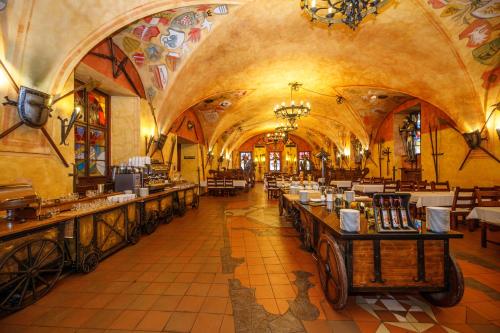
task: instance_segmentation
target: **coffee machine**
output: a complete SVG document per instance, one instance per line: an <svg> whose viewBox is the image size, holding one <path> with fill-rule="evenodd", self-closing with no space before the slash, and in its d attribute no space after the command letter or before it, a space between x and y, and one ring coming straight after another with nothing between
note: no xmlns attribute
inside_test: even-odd
<svg viewBox="0 0 500 333"><path fill-rule="evenodd" d="M115 183L114 188L115 192L122 192L128 190L134 191L142 187L142 174L140 173L125 173L121 174L116 174L115 177Z"/></svg>

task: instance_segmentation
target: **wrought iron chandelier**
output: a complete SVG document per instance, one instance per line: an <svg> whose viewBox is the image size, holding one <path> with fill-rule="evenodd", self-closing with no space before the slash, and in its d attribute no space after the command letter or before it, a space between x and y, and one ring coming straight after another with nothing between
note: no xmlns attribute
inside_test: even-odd
<svg viewBox="0 0 500 333"><path fill-rule="evenodd" d="M343 23L355 30L364 18L369 14L378 14L378 9L387 4L390 0L301 0L301 8L310 16L312 21L318 20L317 21L327 24L330 26L334 24Z"/></svg>
<svg viewBox="0 0 500 333"><path fill-rule="evenodd" d="M292 124L286 123L284 124L280 124L276 127L275 131L278 132L282 132L287 134L298 129L298 124L296 123Z"/></svg>
<svg viewBox="0 0 500 333"><path fill-rule="evenodd" d="M310 103L305 103L302 101L297 105L293 99L293 91L298 91L302 85L298 82L289 83L290 89L290 105L286 105L283 101L281 105L275 105L274 112L277 118L283 119L292 126L296 125L296 121L302 117L308 116L311 111Z"/></svg>
<svg viewBox="0 0 500 333"><path fill-rule="evenodd" d="M280 132L276 131L275 132L269 133L266 134L264 140L267 145L276 144L281 141L282 141L286 142L287 138L287 136L284 132Z"/></svg>

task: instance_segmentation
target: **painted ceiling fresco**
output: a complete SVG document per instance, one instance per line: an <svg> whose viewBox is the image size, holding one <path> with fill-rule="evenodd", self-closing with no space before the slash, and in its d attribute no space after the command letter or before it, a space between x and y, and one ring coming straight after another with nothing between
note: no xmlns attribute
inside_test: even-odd
<svg viewBox="0 0 500 333"><path fill-rule="evenodd" d="M462 48L462 52L467 53L469 58L480 64L479 69L482 81L482 88L487 90L496 86L500 83L500 0L428 0L430 6L437 11L442 19L451 29L464 48Z"/></svg>
<svg viewBox="0 0 500 333"><path fill-rule="evenodd" d="M229 13L230 6L223 4L219 5L202 5L173 9L158 13L140 20L126 27L112 39L120 46L137 67L142 79L149 99L153 100L156 96L163 95L191 54L206 37L220 20Z"/></svg>
<svg viewBox="0 0 500 333"><path fill-rule="evenodd" d="M349 87L347 88L339 88L338 90L342 96L347 100L344 102L349 104L351 108L357 111L362 119L364 125L369 133L380 125L382 121L387 114L398 106L415 97L405 94L382 89L362 87Z"/></svg>

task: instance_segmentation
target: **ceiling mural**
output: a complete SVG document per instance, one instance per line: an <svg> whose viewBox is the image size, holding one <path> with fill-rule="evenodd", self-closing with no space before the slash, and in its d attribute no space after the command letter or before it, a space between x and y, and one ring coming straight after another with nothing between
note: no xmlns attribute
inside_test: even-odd
<svg viewBox="0 0 500 333"><path fill-rule="evenodd" d="M481 65L481 71L482 87L485 89L490 89L497 86L500 82L500 37L499 33L500 29L500 0L429 0L428 3L438 12L443 21L454 26L454 30L459 34L455 35L468 50L469 56L476 62Z"/></svg>
<svg viewBox="0 0 500 333"><path fill-rule="evenodd" d="M222 5L202 5L172 9L147 17L127 26L112 38L116 42L137 67L147 92L148 98L152 100L155 96L164 94L191 53L196 49L198 45L212 30L221 18L229 14L230 5L220 4Z"/></svg>
<svg viewBox="0 0 500 333"><path fill-rule="evenodd" d="M387 114L398 106L415 97L409 95L384 89L361 87L347 87L345 88L339 88L338 90L352 109L356 110L359 114L367 131L370 132L379 126Z"/></svg>

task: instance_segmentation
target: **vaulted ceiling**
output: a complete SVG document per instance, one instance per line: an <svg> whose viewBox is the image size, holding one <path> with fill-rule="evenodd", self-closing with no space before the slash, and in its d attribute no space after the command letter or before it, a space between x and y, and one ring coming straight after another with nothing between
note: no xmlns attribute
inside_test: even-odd
<svg viewBox="0 0 500 333"><path fill-rule="evenodd" d="M367 18L355 32L343 26L326 27L311 22L300 9L298 0L212 1L144 1L135 0L110 2L92 1L76 8L68 1L39 0L31 17L31 29L43 27L47 33L43 41L30 37L31 48L23 60L22 68L35 71L33 86L47 86L57 90L72 68L90 48L111 34L114 40L136 65L145 87L157 110L164 132L184 110L194 109L203 125L207 144L211 145L220 138L224 138L226 150L233 149L253 135L274 129L277 122L272 111L274 104L289 100L289 82L298 81L304 85L295 98L310 101L313 109L310 116L299 121L298 135L304 137L326 137L339 145L347 133L353 133L365 144L384 116L396 106L411 98L420 98L442 109L464 130L476 129L484 120L487 106L498 100L500 7L497 0L418 0L390 1L376 18ZM56 12L66 4L67 17L58 22L43 17L52 3L52 12ZM57 40L60 45L59 54L47 45ZM47 65L45 70L35 67L42 61ZM338 94L346 99L340 104L335 100ZM60 25L66 25L63 30L56 28Z"/></svg>

